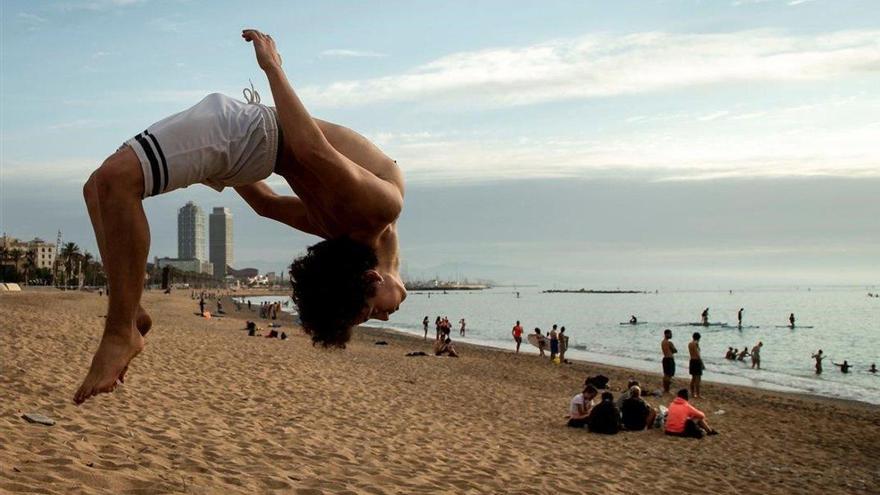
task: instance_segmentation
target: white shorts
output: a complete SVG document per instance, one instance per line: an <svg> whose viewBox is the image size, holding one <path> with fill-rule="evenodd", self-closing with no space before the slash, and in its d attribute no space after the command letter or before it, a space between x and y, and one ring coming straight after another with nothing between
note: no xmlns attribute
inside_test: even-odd
<svg viewBox="0 0 880 495"><path fill-rule="evenodd" d="M160 194L197 183L204 183L220 192L223 188L251 184L267 178L274 170L278 149L278 126L274 109L263 105L245 103L214 92L192 107L149 126L147 130L124 143L132 148L140 160L144 178L144 198Z"/></svg>

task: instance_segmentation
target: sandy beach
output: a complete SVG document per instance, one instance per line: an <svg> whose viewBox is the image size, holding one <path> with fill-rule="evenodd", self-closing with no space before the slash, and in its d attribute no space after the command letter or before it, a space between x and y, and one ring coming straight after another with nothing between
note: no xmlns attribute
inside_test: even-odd
<svg viewBox="0 0 880 495"><path fill-rule="evenodd" d="M408 351L429 351L431 342L387 331L361 329L344 352L313 348L307 337L285 320L286 341L246 337L244 318L256 319L256 313L236 313L232 304L225 305L231 316L207 320L195 315L197 304L183 291L170 295L148 291L143 302L155 321L144 351L133 363L122 389L75 407L70 400L86 370L101 333L107 299L91 293L30 291L0 294L0 493L334 493L706 493L733 494L880 493L880 407L705 383L703 399L694 402L722 434L700 440L670 438L657 431L629 432L607 437L565 427L568 403L588 375L601 373L611 377L611 390L617 395L631 376L654 389L659 386L659 376L587 363L555 366L534 356L464 345L458 346L462 358L404 357ZM36 411L56 420L54 427L28 423L20 415ZM667 405L671 398L648 398L649 403ZM676 386L687 385L680 373Z"/></svg>

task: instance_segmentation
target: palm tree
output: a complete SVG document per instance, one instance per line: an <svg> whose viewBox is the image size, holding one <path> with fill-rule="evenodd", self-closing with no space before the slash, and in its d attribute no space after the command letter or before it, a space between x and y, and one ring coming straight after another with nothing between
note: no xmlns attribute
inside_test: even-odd
<svg viewBox="0 0 880 495"><path fill-rule="evenodd" d="M30 285L30 274L32 269L36 268L36 252L30 250L25 254L24 271L24 283Z"/></svg>
<svg viewBox="0 0 880 495"><path fill-rule="evenodd" d="M80 247L74 242L69 242L64 244L61 251L61 255L64 260L65 286L66 285L74 266L74 263L78 260L81 255Z"/></svg>
<svg viewBox="0 0 880 495"><path fill-rule="evenodd" d="M92 285L89 280L93 279L93 274L94 270L93 263L93 255L87 251L83 253L81 258L82 262L82 267L84 279L86 285Z"/></svg>

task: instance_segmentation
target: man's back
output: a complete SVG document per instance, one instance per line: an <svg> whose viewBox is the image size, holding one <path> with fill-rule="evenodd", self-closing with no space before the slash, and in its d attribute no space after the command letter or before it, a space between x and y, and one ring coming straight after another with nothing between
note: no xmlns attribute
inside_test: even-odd
<svg viewBox="0 0 880 495"><path fill-rule="evenodd" d="M590 415L589 428L589 432L608 434L617 434L620 428L620 411L612 401L603 400L600 404L594 407Z"/></svg>
<svg viewBox="0 0 880 495"><path fill-rule="evenodd" d="M646 421L649 411L649 407L645 401L639 397L631 397L624 400L621 410L622 420L624 427L628 430L643 430L646 426Z"/></svg>

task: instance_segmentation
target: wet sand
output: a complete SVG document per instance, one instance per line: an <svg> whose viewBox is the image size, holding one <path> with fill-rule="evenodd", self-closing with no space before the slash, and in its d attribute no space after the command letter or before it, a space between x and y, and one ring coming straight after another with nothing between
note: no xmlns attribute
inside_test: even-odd
<svg viewBox="0 0 880 495"><path fill-rule="evenodd" d="M586 363L555 366L535 356L458 344L462 358L404 357L406 351L430 351L431 342L389 331L362 329L344 352L319 350L287 320L281 322L289 340L246 337L244 318L256 319L257 312L236 314L232 303L224 303L230 317L206 320L195 315L197 304L186 293L146 293L144 305L155 320L144 351L132 364L124 388L76 407L70 402L100 338L106 300L96 294L29 291L0 295L0 493L621 493L878 493L880 485L880 407L715 384L703 384L705 399L694 401L721 435L700 440L669 438L658 431L630 432L608 437L564 427L568 403L588 374L606 374L616 394L631 376L651 390L659 387L658 375ZM50 427L25 422L20 415L38 411L58 421ZM651 404L668 404L668 398L648 398ZM675 385L686 386L684 376Z"/></svg>

